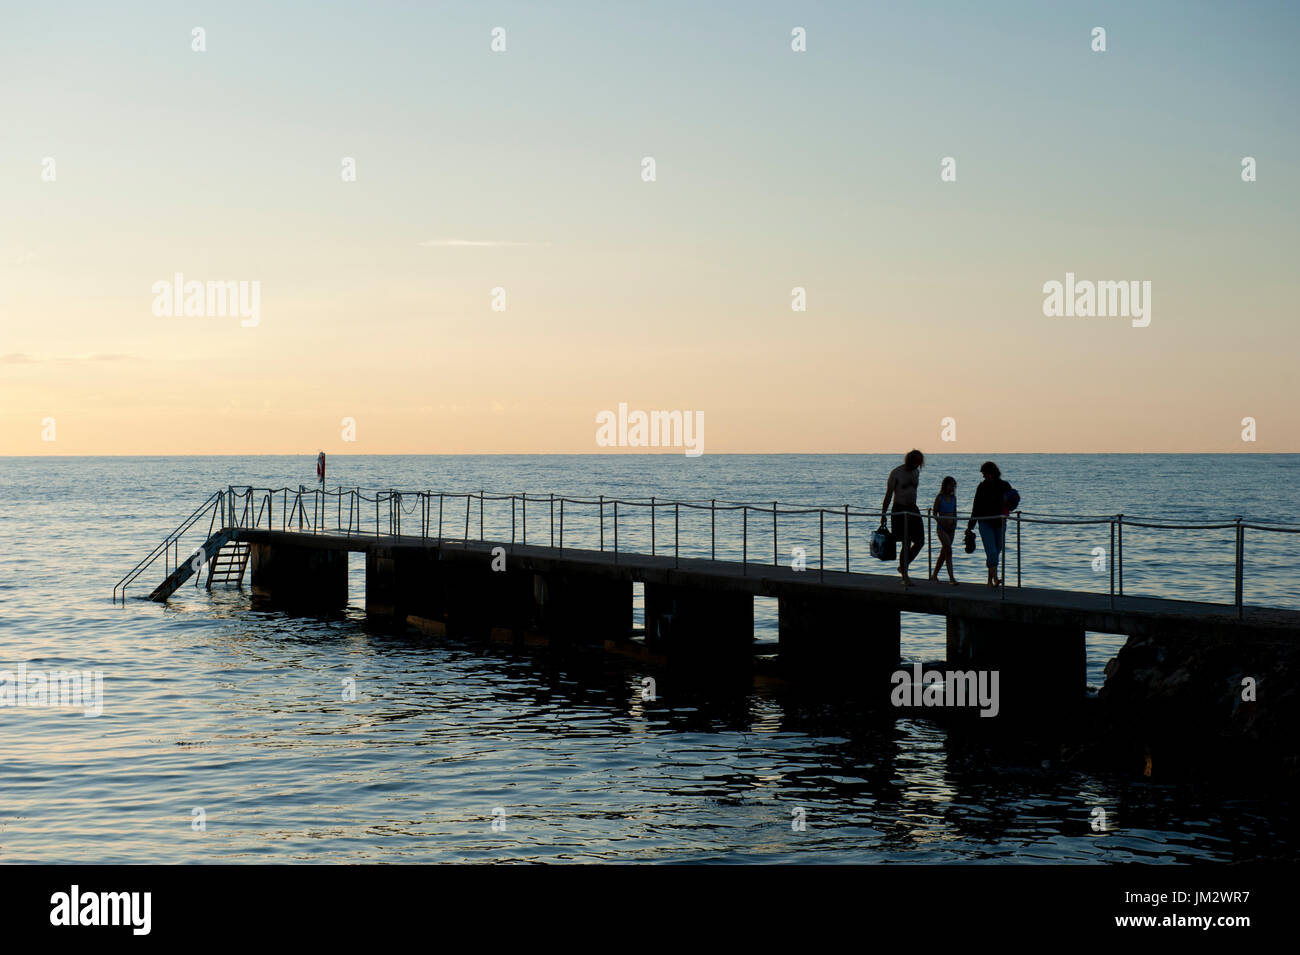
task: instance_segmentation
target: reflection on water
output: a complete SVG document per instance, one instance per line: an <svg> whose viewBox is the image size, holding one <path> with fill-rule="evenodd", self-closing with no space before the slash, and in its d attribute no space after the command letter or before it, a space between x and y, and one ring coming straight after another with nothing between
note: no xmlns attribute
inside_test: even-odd
<svg viewBox="0 0 1300 955"><path fill-rule="evenodd" d="M861 717L810 687L687 685L614 654L517 648L374 630L356 607L332 619L298 618L251 606L246 594L184 589L166 606L136 601L115 609L106 597L116 578L202 497L212 464L192 463L194 487L158 491L151 483L158 461L98 465L96 493L51 463L1 462L0 665L95 668L105 671L105 712L95 719L69 709L0 708L0 769L7 783L0 807L0 858L7 862L598 860L808 862L1161 861L1295 857L1291 803L1268 794L1149 782L1000 761L926 720ZM943 656L942 622L908 615L903 652L916 660ZM1122 641L1097 635L1088 648L1091 681ZM655 676L656 699L642 699L642 677ZM352 600L360 600L360 570L353 567ZM470 474L489 487L515 483ZM534 468L570 466L543 458ZM191 824L201 807L207 829ZM343 699L350 679L357 699Z"/></svg>

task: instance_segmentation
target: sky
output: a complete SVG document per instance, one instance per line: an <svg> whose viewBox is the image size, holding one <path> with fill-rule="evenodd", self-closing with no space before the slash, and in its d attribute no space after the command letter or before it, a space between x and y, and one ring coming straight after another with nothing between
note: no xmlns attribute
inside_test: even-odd
<svg viewBox="0 0 1300 955"><path fill-rule="evenodd" d="M1300 5L1154 2L654 3L68 3L9 5L0 51L0 455L313 453L618 452L597 442L597 416L620 407L702 413L708 452L853 452L1300 451L1295 362L1300 350L1296 255L1300 230ZM1150 282L1150 319L1044 315L1045 285L1075 280ZM257 316L159 314L155 284L185 281L258 283ZM1256 181L1242 181L1243 158L1254 158Z"/></svg>

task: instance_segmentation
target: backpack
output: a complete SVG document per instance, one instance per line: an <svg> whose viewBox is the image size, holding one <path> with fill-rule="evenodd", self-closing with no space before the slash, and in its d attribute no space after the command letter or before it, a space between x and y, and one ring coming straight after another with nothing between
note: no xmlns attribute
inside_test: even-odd
<svg viewBox="0 0 1300 955"><path fill-rule="evenodd" d="M1009 514L1020 506L1021 499L1019 492L1008 484L1007 489L1003 494L1004 512Z"/></svg>

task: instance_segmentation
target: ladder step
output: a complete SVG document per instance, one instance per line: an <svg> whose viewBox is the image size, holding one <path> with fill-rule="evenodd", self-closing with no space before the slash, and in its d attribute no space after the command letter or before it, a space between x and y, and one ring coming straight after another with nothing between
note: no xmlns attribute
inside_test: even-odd
<svg viewBox="0 0 1300 955"><path fill-rule="evenodd" d="M248 542L232 541L220 549L214 557L210 565L207 586L209 590L215 584L231 584L242 585L248 562L251 555L251 546Z"/></svg>

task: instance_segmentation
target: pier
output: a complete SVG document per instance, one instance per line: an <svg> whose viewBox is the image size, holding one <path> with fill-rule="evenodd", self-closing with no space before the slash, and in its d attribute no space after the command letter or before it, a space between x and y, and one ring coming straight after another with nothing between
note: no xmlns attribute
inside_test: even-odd
<svg viewBox="0 0 1300 955"><path fill-rule="evenodd" d="M1006 516L1015 583L1008 584L1005 549L1000 589L969 582L960 587L919 579L904 588L894 563L872 560L853 534L877 526L879 511L711 501L672 501L389 490L226 487L211 496L118 584L115 599L160 560L164 577L149 596L163 601L187 582L248 582L252 591L288 608L312 612L341 610L346 604L349 554L365 561L365 610L370 615L440 633L522 641L535 638L616 646L633 638L633 585L644 586L644 650L667 664L718 674L746 674L754 656L754 597L776 598L780 630L775 654L784 672L851 684L883 700L900 659L900 613L933 614L946 618L948 667L1000 671L1007 709L1025 712L1082 699L1085 691L1085 632L1274 640L1300 637L1300 611L1244 605L1245 532L1300 530L1245 522L1139 526L1231 529L1235 540L1234 602L1216 603L1138 596L1123 593L1122 517L1074 519ZM1019 522L1064 523L1109 522L1111 539L1119 541L1107 594L1026 586L1017 571ZM782 560L779 517L817 518L817 544ZM510 535L488 533L484 510L491 505L502 527L509 506ZM718 533L719 517L743 523L740 537ZM927 561L922 555L914 565L918 579Z"/></svg>

